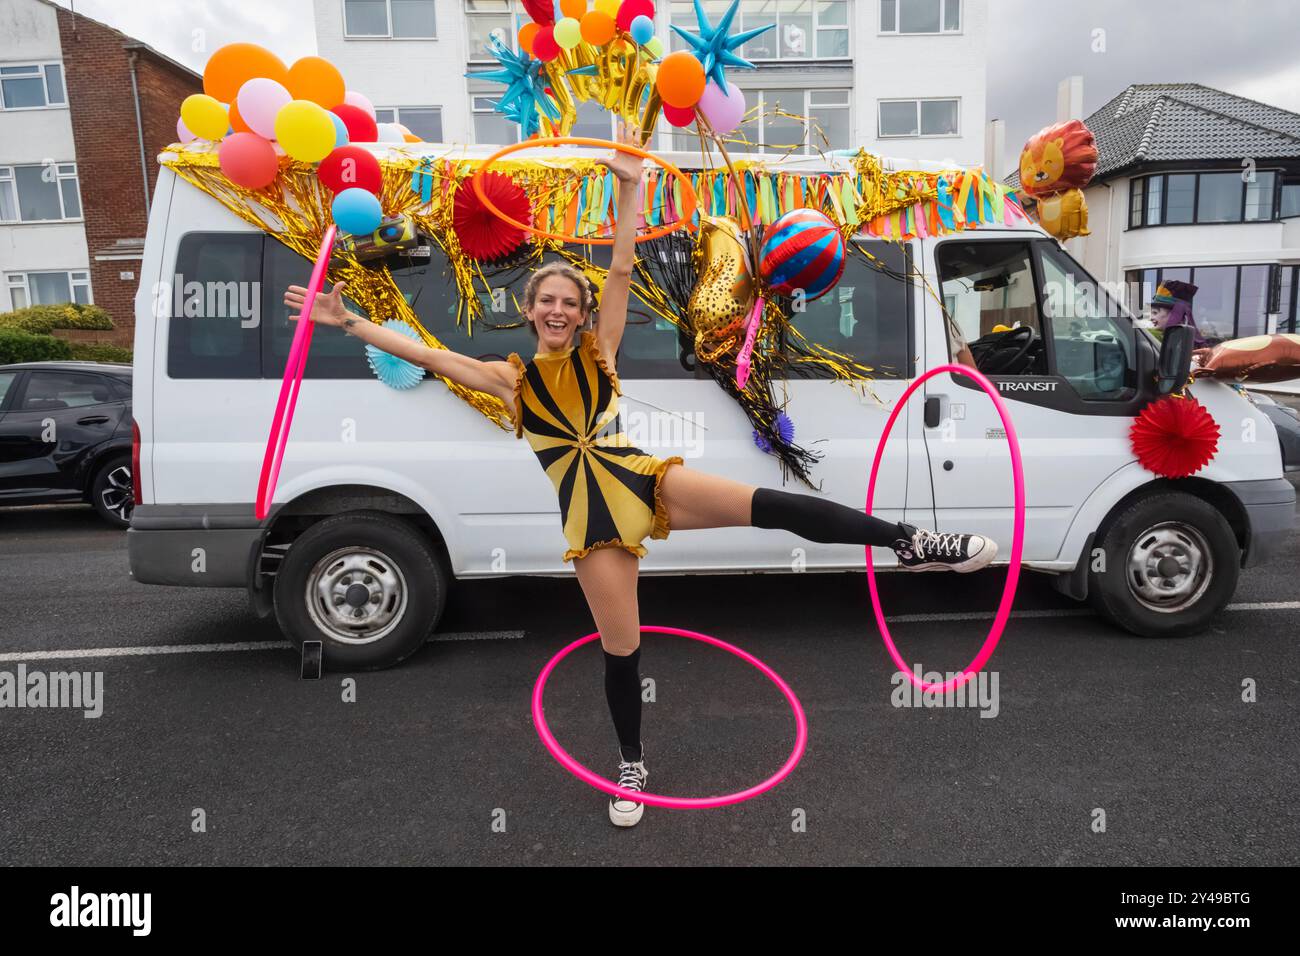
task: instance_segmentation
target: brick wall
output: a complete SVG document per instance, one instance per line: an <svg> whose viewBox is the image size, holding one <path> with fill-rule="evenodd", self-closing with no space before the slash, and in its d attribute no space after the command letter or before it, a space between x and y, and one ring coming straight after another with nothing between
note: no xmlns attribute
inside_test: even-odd
<svg viewBox="0 0 1300 956"><path fill-rule="evenodd" d="M124 48L132 39L96 21L59 8L58 18L67 92L73 128L94 302L107 310L115 323L113 341L130 347L134 337L134 299L142 267L139 259L97 261L95 256L119 239L144 239L147 215L131 77L131 58L134 51L151 200L158 174L157 154L176 140L175 125L183 98L202 89L201 78L146 49L131 51ZM121 279L122 272L134 273L134 279Z"/></svg>

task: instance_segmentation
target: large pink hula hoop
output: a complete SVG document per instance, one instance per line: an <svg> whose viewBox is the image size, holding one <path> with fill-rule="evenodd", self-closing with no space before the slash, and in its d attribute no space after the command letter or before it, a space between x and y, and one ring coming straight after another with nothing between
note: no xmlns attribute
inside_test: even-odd
<svg viewBox="0 0 1300 956"><path fill-rule="evenodd" d="M897 402L878 444L871 470L865 506L866 513L871 514L878 471L892 427L911 394L928 379L940 373L960 374L976 382L990 396L1003 424L1012 464L1015 504L1015 524L1007 578L993 626L975 658L959 675L941 683L927 683L915 675L898 650L888 629L879 599L871 545L865 547L869 589L874 612L885 646L900 671L906 674L913 684L924 690L944 693L965 683L981 669L991 656L1002 634L1013 603L1020 572L1025 518L1025 497L1022 462L1018 440L1009 412L989 379L976 369L956 364L943 364L927 371L908 387Z"/></svg>
<svg viewBox="0 0 1300 956"><path fill-rule="evenodd" d="M789 775L804 754L807 736L807 726L804 713L794 692L778 674L761 661L737 647L701 633L670 627L642 626L640 630L690 638L718 647L750 663L774 683L790 703L796 721L796 739L793 751L782 767L771 777L757 785L736 793L706 798L680 798L626 790L611 781L597 775L573 759L556 741L544 719L543 694L547 679L558 664L577 648L599 638L599 632L590 634L566 646L549 661L537 679L532 698L532 714L537 730L546 749L568 770L580 779L601 791L647 805L675 809L704 809L721 807L749 800L774 787Z"/></svg>
<svg viewBox="0 0 1300 956"><path fill-rule="evenodd" d="M325 231L309 281L303 309L298 319L286 364L277 406L275 410L262 465L255 503L255 516L258 521L264 520L269 512L292 423L294 411L304 372L314 325L310 318L315 299L323 286L337 227L331 223Z"/></svg>

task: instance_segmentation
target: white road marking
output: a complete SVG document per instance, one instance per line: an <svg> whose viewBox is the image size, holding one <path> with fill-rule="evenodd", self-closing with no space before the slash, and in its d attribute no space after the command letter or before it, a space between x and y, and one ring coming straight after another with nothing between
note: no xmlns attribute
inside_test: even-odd
<svg viewBox="0 0 1300 956"><path fill-rule="evenodd" d="M168 645L9 652L0 654L0 663L85 658L127 657L174 654L279 650L289 650L293 646L287 641L264 641L212 644ZM456 632L434 635L432 642L468 640L521 639L525 633L522 629L512 631Z"/></svg>
<svg viewBox="0 0 1300 956"><path fill-rule="evenodd" d="M0 663L45 660L127 657L175 654L275 650L288 650L292 646L286 641L266 641L217 644L172 645L24 651L0 653ZM909 614L886 616L887 623L920 623L992 619L992 612L951 612L932 614ZM525 636L523 629L506 631L456 632L435 635L430 642L478 640L518 640ZM1090 609L1063 608L1015 611L1009 616L1013 619L1054 618L1096 616ZM1300 601L1281 602L1252 602L1226 605L1225 610L1235 612L1300 610Z"/></svg>

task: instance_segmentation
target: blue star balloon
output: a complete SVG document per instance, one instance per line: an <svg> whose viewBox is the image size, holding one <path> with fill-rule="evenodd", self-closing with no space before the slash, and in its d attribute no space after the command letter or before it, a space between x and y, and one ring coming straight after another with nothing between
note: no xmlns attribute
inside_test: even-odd
<svg viewBox="0 0 1300 956"><path fill-rule="evenodd" d="M726 92L725 65L748 69L756 69L754 64L732 52L749 40L774 27L774 23L734 35L729 33L731 23L739 7L740 0L734 0L715 28L711 25L699 0L694 1L699 31L698 35L686 32L675 25L670 26L690 44L692 54L702 63L705 74L715 81L719 88Z"/></svg>
<svg viewBox="0 0 1300 956"><path fill-rule="evenodd" d="M523 51L516 53L505 46L494 36L490 36L487 49L501 65L501 69L484 72L464 74L468 77L503 83L507 88L501 98L494 103L494 109L520 124L523 138L527 139L540 129L539 112L553 120L559 120L560 109L545 91L549 81L543 72L545 64Z"/></svg>

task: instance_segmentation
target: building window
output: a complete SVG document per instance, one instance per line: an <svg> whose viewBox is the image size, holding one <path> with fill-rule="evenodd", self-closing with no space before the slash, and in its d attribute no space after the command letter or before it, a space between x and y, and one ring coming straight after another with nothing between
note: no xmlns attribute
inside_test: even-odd
<svg viewBox="0 0 1300 956"><path fill-rule="evenodd" d="M746 59L767 60L850 59L849 20L849 0L741 0L738 17L732 24L733 32L742 32L773 24L774 28L752 39L735 51ZM685 31L697 34L698 26L693 0L673 0L670 7L671 23ZM730 5L729 0L700 0L711 23L717 24ZM674 31L670 31L672 51L689 49L689 44Z"/></svg>
<svg viewBox="0 0 1300 956"><path fill-rule="evenodd" d="M879 100L878 137L959 136L959 98L944 99L902 100Z"/></svg>
<svg viewBox="0 0 1300 956"><path fill-rule="evenodd" d="M58 305L70 303L90 304L92 300L89 275L88 271L40 271L42 272L10 273L6 274L6 282L14 310L34 305Z"/></svg>
<svg viewBox="0 0 1300 956"><path fill-rule="evenodd" d="M351 38L407 38L436 39L435 0L344 0L344 36Z"/></svg>
<svg viewBox="0 0 1300 956"><path fill-rule="evenodd" d="M503 114L493 108L497 97L490 95L475 95L470 98L475 142L479 144L506 145L518 142L520 129L519 124L509 119Z"/></svg>
<svg viewBox="0 0 1300 956"><path fill-rule="evenodd" d="M435 143L443 142L441 107L435 106L403 106L401 107L376 108L376 121L380 123L397 123L405 126L415 135L420 137L424 142Z"/></svg>
<svg viewBox="0 0 1300 956"><path fill-rule="evenodd" d="M0 66L0 109L10 110L21 109L39 109L57 106L66 106L66 96L61 65L56 63Z"/></svg>
<svg viewBox="0 0 1300 956"><path fill-rule="evenodd" d="M468 61L496 61L489 52L489 37L494 35L506 48L518 51L516 22L520 24L531 22L531 18L519 5L511 0L462 0L467 24Z"/></svg>
<svg viewBox="0 0 1300 956"><path fill-rule="evenodd" d="M71 220L79 220L82 215L75 163L51 163L40 165L0 166L0 222L29 222Z"/></svg>
<svg viewBox="0 0 1300 956"><path fill-rule="evenodd" d="M1238 171L1169 174L1135 177L1130 184L1130 229L1145 226L1275 221L1275 197L1278 193L1278 172L1271 170L1257 170L1248 178ZM1286 186L1282 190L1282 216L1286 217Z"/></svg>
<svg viewBox="0 0 1300 956"><path fill-rule="evenodd" d="M799 155L815 155L827 150L850 148L851 134L850 109L850 91L846 89L778 90L750 90L745 91L750 116L731 137L739 141L732 148L743 152L784 153L792 152ZM700 146L698 133L674 130L671 147L678 151L698 150ZM803 118L817 125L811 131Z"/></svg>
<svg viewBox="0 0 1300 956"><path fill-rule="evenodd" d="M890 34L921 34L958 33L961 29L961 0L880 0L880 32Z"/></svg>
<svg viewBox="0 0 1300 956"><path fill-rule="evenodd" d="M1198 287L1192 302L1192 310L1198 329L1207 340L1214 342L1267 333L1270 315L1278 314L1277 331L1286 331L1294 321L1293 277L1294 268L1263 264L1178 267L1132 271L1126 273L1130 310L1136 314L1147 310L1155 290L1170 279L1188 282Z"/></svg>
<svg viewBox="0 0 1300 956"><path fill-rule="evenodd" d="M1288 181L1283 183L1281 193L1280 218L1290 218L1300 216L1300 181Z"/></svg>

